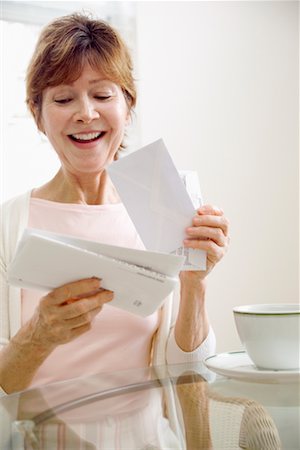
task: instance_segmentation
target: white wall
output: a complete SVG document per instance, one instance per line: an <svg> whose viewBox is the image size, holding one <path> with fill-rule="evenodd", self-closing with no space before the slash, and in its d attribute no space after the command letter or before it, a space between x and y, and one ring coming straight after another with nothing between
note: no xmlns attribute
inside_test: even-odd
<svg viewBox="0 0 300 450"><path fill-rule="evenodd" d="M298 204L299 52L299 19L297 2L183 2L139 2L135 5L137 9L137 71L139 96L136 146L142 145L163 137L178 167L182 169L194 169L198 171L205 201L222 206L231 222L231 244L229 253L210 276L207 300L211 318L218 338L218 352L240 348L232 316L232 306L239 304L266 302L298 302ZM53 153L28 124L17 133L12 123L8 126L8 111L3 111L1 145L2 159L1 200L44 182L55 172L57 163ZM4 83L2 88L13 104L16 94ZM16 34L16 45L21 47L20 37ZM4 51L7 44L7 36L3 35Z"/></svg>
<svg viewBox="0 0 300 450"><path fill-rule="evenodd" d="M240 347L233 320L232 307L241 303L298 302L298 240L299 224L298 219L299 77L299 19L297 2L139 2L137 6L137 22L139 109L141 144L148 143L162 136L178 167L185 169L191 168L198 171L205 201L222 206L231 223L231 244L229 253L210 276L207 300L211 318L218 338L218 351L236 350Z"/></svg>

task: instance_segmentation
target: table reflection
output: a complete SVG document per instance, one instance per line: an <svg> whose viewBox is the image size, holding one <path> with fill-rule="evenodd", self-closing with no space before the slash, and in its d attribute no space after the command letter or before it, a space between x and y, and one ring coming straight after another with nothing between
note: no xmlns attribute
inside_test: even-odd
<svg viewBox="0 0 300 450"><path fill-rule="evenodd" d="M238 382L222 377L216 377L201 364L191 364L157 367L97 375L56 383L5 397L0 400L1 414L1 449L8 450L104 450L108 449L123 450L155 450L178 449L197 450L228 449L275 450L279 449L292 450L299 448L299 438L297 422L299 415L299 383L285 385ZM270 397L276 410L281 409L283 415L292 408L294 413L291 431L287 437L284 432L284 422L279 419L270 405Z"/></svg>

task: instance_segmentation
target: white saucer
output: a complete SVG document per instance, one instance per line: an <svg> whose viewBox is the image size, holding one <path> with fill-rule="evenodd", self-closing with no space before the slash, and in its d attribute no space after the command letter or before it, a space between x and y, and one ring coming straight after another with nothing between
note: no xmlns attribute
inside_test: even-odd
<svg viewBox="0 0 300 450"><path fill-rule="evenodd" d="M300 370L265 370L257 368L250 359L246 352L242 351L243 352L233 352L221 353L207 358L204 362L207 367L218 374L231 378L253 382L268 383L292 383L300 381Z"/></svg>

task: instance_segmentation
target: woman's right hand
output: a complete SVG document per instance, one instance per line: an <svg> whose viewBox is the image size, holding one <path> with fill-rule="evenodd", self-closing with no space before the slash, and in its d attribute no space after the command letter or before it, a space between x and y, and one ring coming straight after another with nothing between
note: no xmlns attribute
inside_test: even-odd
<svg viewBox="0 0 300 450"><path fill-rule="evenodd" d="M67 284L54 290L42 298L31 319L19 329L9 342L0 352L0 385L6 393L11 393L28 388L37 370L45 360L58 345L69 342L89 330L93 319L101 310L104 303L109 302L114 297L112 292L101 288L101 281L96 278L90 278Z"/></svg>
<svg viewBox="0 0 300 450"><path fill-rule="evenodd" d="M54 348L58 345L69 342L89 330L95 316L101 311L103 304L113 300L113 292L101 288L101 281L97 278L89 278L67 284L55 289L42 298L29 324L32 334L31 338L33 343L37 344L40 348L49 349Z"/></svg>

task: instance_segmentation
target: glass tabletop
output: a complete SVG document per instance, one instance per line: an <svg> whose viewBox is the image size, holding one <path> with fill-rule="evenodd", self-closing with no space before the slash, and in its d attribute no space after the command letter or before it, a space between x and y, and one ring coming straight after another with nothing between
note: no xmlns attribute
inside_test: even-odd
<svg viewBox="0 0 300 450"><path fill-rule="evenodd" d="M192 363L153 367L93 375L51 384L0 398L0 438L1 450L107 450L155 450L180 449L195 450L208 449L295 450L300 448L299 425L300 402L299 395L299 381L288 382L254 382L225 377L212 372L202 363Z"/></svg>

